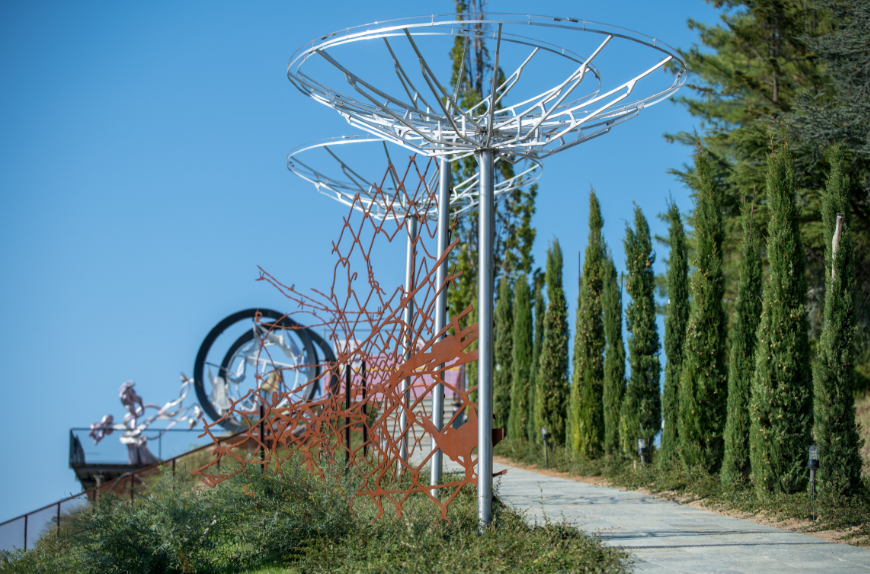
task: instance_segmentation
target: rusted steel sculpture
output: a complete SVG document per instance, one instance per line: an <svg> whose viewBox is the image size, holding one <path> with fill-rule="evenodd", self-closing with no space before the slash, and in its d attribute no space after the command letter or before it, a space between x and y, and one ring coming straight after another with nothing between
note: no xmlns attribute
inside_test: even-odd
<svg viewBox="0 0 870 574"><path fill-rule="evenodd" d="M248 427L234 445L220 444L210 431L220 420L204 426L215 443L215 459L195 472L211 487L253 465L280 471L287 464L304 464L313 473L323 476L327 468L344 464L355 490L347 495L372 499L382 516L389 507L401 514L403 503L413 494L422 493L440 508L441 518L446 518L448 505L464 485L477 483L475 449L478 445L477 405L468 398L476 388L466 389L461 370L477 359L477 351L471 348L478 336L477 324L466 325L471 306L462 312L439 332L435 331L434 311L436 295L450 285L457 275L448 273L442 284L436 283L436 267L445 260L456 241L438 258L425 245L434 239L436 231L425 211L436 206L436 191L425 184L434 159L419 167L413 155L402 175L390 164L380 183L377 205L386 206L386 214L375 218L357 197L332 248L337 257L330 293L305 295L262 270L260 280L269 282L300 307L294 314L308 314L307 324L313 329L324 329L336 348L336 361L321 365L320 375L306 383L320 386L321 392L313 396L302 387L281 393L276 388L285 366L257 376L257 387L232 404L223 417L234 416ZM412 216L421 226L414 239L413 282L388 294L377 280L372 255L379 243L402 237ZM428 472L421 472L431 459L430 436L442 452L462 469L454 480L431 486ZM459 405L441 430L436 429L426 408L433 388L440 383ZM232 472L220 473L218 463L226 456L243 465ZM397 192L382 192L387 177L395 178ZM268 329L287 329L277 320ZM454 425L464 417L467 424ZM412 305L415 313L404 313Z"/></svg>

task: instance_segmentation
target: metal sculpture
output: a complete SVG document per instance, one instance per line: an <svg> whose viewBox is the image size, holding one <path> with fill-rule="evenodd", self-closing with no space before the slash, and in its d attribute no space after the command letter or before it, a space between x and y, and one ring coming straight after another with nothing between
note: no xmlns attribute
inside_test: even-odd
<svg viewBox="0 0 870 574"><path fill-rule="evenodd" d="M259 384L238 400L232 400L225 417L235 417L247 426L234 444L223 444L213 435L215 459L195 472L211 487L244 469L218 465L224 457L243 465L270 466L278 472L285 464L304 464L317 475L326 472L327 466L344 464L354 490L348 495L372 499L382 514L391 506L400 515L404 502L414 493L422 493L438 506L444 519L450 502L464 485L476 484L477 411L460 371L478 355L471 347L477 337L477 324L461 330L459 321L471 311L470 307L439 328L434 319L437 297L456 276L448 274L440 283L435 276L455 242L439 256L430 253L426 243L435 238L435 231L424 207L435 203L434 192L427 187L432 160L419 167L414 157L401 175L391 164L371 196L387 209L379 219L356 197L333 249L338 258L329 292L305 295L262 270L261 280L269 282L300 307L293 315L306 314L312 329L325 329L336 350L336 360L320 364L320 374L295 391L267 390L263 383L289 371L309 369L311 365L277 366L256 375ZM398 287L389 295L378 281L371 255L376 245L403 235L411 218L420 222L421 233L414 237L411 288ZM438 428L432 422L425 402L437 386L447 389L462 406L455 411L451 423L466 415L468 424ZM427 436L433 437L439 451L453 460L464 470L458 478L435 486L423 477L422 470L435 456L423 443ZM337 379L334 391L306 400L306 387ZM260 338L299 328L277 320L265 325L267 333L257 333ZM384 192L386 178L395 179L395 189ZM220 421L204 425L208 435ZM409 207L400 213L392 205ZM415 313L405 312L413 304Z"/></svg>
<svg viewBox="0 0 870 574"><path fill-rule="evenodd" d="M291 56L287 77L304 94L340 113L350 124L377 137L433 157L450 160L476 155L480 168L478 261L479 341L479 436L486 437L492 433L493 281L494 162L496 157L544 158L604 134L677 91L686 79L687 68L677 52L657 39L619 28L572 18L473 13L432 16L376 23L335 32L308 43ZM488 96L466 110L457 102L463 86L443 86L423 55L428 45L439 40L453 41L464 37L466 50L471 39L485 37L496 41L494 70L514 59L513 72L500 84L497 74L492 74ZM485 439L480 443L479 520L483 527L491 522L492 443ZM604 62L611 56L626 60L624 51L633 48L639 53L627 56L638 69L627 77L608 85L593 61ZM358 72L364 67L370 73L379 60L365 53L364 46L386 47L382 53L386 74L379 79L381 87L361 78ZM548 77L559 73L561 78L542 92L530 69L543 59L549 64ZM676 72L674 79L658 86L652 73L671 65ZM356 93L347 94L329 85L346 84ZM556 40L565 40L570 46L556 46ZM390 87L383 78L396 76ZM402 66L402 61L413 61L413 67ZM439 58L446 51L443 45L438 49Z"/></svg>
<svg viewBox="0 0 870 574"><path fill-rule="evenodd" d="M355 206L359 211L367 210L374 219L382 219L389 209L395 218L404 215L409 209L398 201L396 183L390 176L384 183L383 194L375 193L378 186L376 179L382 177L382 169L373 174L373 164L361 159L360 148L368 148L369 152L381 150L386 164L393 165L390 153L385 141L371 136L354 135L323 139L298 146L287 157L287 167L293 173L313 185L318 192L347 206ZM449 186L449 215L453 217L461 216L475 209L478 204L479 174L475 174L459 183ZM542 164L538 159L525 161L516 175L495 183L494 196L496 201L508 196L515 189L529 185L538 180L542 172ZM417 206L417 211L432 220L437 220L441 205L436 201L431 205ZM429 190L438 188L441 175L441 165L439 161L426 183ZM495 162L510 161L504 156L499 156ZM355 155L356 162L350 160Z"/></svg>
<svg viewBox="0 0 870 574"><path fill-rule="evenodd" d="M120 401L127 411L123 419L123 423L115 423L113 415L105 415L100 422L91 424L91 430L89 434L96 444L116 430L123 431L119 438L120 442L126 446L128 451L128 465L145 465L159 462L147 448L148 439L145 433L155 421L170 421L151 439L156 439L180 422L186 422L192 430L203 413L200 406L195 403L185 407L183 403L193 385L193 379L187 378L182 372L181 379L181 386L178 398L161 406L144 402L134 389L135 382L131 380L124 382L119 389ZM156 413L146 416L148 409L156 409Z"/></svg>
<svg viewBox="0 0 870 574"><path fill-rule="evenodd" d="M451 185L450 163L442 159L428 177L427 189L438 189L437 201L432 204L430 194L419 195L424 204L411 206L404 203L398 193L398 183L388 170L389 177L379 186L372 169L371 152L373 147L377 158L382 150L388 166L393 164L386 141L368 136L344 136L307 143L298 147L288 155L287 164L290 171L314 185L317 191L344 204L368 212L374 219L382 219L390 212L394 218L407 215L408 245L406 256L406 292L411 289L414 249L417 230L417 214L424 214L427 218L438 221L438 256L443 255L447 247L448 224L450 217L456 218L476 208L479 202L479 173L455 185ZM529 160L519 173L494 184L494 200L509 196L512 191L535 182L541 176L542 168L539 160ZM440 430L443 424L443 389L437 384L433 391L432 424ZM443 459L433 439L431 446L433 453L430 484L435 486L441 481ZM435 313L436 331L444 327L446 320L446 291L442 290L437 296ZM439 284L445 280L446 260L437 270ZM405 321L410 323L414 305L406 307ZM348 159L347 147L355 154L355 163ZM362 148L371 153L365 162L360 152ZM495 161L509 161L509 156L498 156Z"/></svg>
<svg viewBox="0 0 870 574"><path fill-rule="evenodd" d="M246 427L234 417L225 417L233 400L239 401L252 384L266 384L263 373L277 366L285 369L286 375L272 382L282 391L292 391L300 387L304 399L309 400L322 391L319 386L304 386L308 381L317 379L320 372L319 350L327 363L336 360L329 344L316 334L278 311L252 308L235 313L221 320L207 335L200 347L194 363L194 387L201 405L212 421L221 420L221 425L230 432L239 432ZM230 343L225 338L241 330L241 334ZM252 407L254 399L248 398L242 408ZM273 329L273 325L265 320L277 322Z"/></svg>

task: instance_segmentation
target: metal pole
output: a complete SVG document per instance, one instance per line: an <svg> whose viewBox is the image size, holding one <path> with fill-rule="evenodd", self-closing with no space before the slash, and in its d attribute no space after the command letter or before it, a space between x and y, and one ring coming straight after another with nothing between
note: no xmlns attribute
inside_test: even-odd
<svg viewBox="0 0 870 574"><path fill-rule="evenodd" d="M417 234L417 219L415 215L408 215L408 241L406 257L406 272L405 291L406 295L413 291L414 287L415 253L415 241ZM400 432L401 436L400 447L400 459L406 462L408 453L407 442L407 410L410 405L410 389L411 378L407 377L402 383L401 388L403 392L404 405L400 418ZM413 331L412 327L414 314L414 301L410 299L405 309L404 320L406 325L405 340L405 353L404 357L407 362L411 358L413 341Z"/></svg>
<svg viewBox="0 0 870 574"><path fill-rule="evenodd" d="M345 459L345 473L348 469L350 460L351 438L351 420L349 415L351 406L351 381L352 375L351 371L352 367L350 361L346 366L345 403L345 442L346 446Z"/></svg>
<svg viewBox="0 0 870 574"><path fill-rule="evenodd" d="M363 457L367 457L368 427L368 412L366 400L366 363L363 359L361 366L362 402L363 428L362 427L363 437Z"/></svg>
<svg viewBox="0 0 870 574"><path fill-rule="evenodd" d="M438 256L442 257L446 251L449 240L449 200L451 180L451 171L450 162L441 158L439 166L438 214L437 240ZM436 288L443 290L437 295L435 306L435 333L440 332L446 324L446 288L444 284L447 270L447 264L445 260L438 268L436 272ZM442 383L437 383L433 389L432 402L432 423L438 431L442 430L443 422L444 389ZM433 453L431 460L431 474L430 485L435 486L440 483L442 474L443 454L437 447L435 440L433 435L431 446ZM444 363L439 368L443 380L444 374Z"/></svg>
<svg viewBox="0 0 870 574"><path fill-rule="evenodd" d="M264 406L262 401L262 397L260 397L260 402L259 413L260 417L259 428L259 436L261 444L260 449L260 458L261 462L265 460L265 453L264 430L264 421L265 413ZM266 467L263 463L262 468L263 475L266 473Z"/></svg>
<svg viewBox="0 0 870 574"><path fill-rule="evenodd" d="M494 238L494 187L493 154L492 150L482 150L477 153L480 173L479 232L478 243L479 250L478 313L479 320L478 357L478 511L480 527L486 527L492 522L492 481L493 455L492 436L493 414L493 260Z"/></svg>

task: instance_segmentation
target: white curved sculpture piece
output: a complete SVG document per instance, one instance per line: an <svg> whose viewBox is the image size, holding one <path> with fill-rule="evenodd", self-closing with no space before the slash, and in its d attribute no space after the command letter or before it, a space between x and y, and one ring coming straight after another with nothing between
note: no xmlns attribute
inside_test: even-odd
<svg viewBox="0 0 870 574"><path fill-rule="evenodd" d="M159 420L170 421L165 427L159 430L159 434L150 438L158 438L168 430L180 422L187 422L189 430L193 428L202 416L202 411L198 403L184 407L183 402L192 388L193 379L181 374L182 380L179 397L161 406L144 402L134 389L135 382L131 380L124 382L119 389L119 397L122 404L127 410L122 423L115 423L113 415L105 415L99 423L91 424L91 430L89 434L96 444L116 430L123 432L118 440L128 448L128 463L134 465L154 464L159 461L147 450L147 438L144 434L154 422ZM146 416L148 409L156 409L156 412Z"/></svg>
<svg viewBox="0 0 870 574"><path fill-rule="evenodd" d="M384 140L373 136L353 135L318 140L298 146L287 157L287 167L293 173L313 185L318 192L343 204L368 213L379 221L391 213L400 219L410 212L434 221L438 218L438 205L418 204L415 209L409 209L394 177L385 177L384 165L393 165ZM540 160L534 159L515 163L519 168L515 176L496 182L494 192L496 201L508 196L515 189L532 184L540 178L543 170ZM479 171L465 180L452 186L450 196L450 216L459 216L475 209L479 202ZM354 152L363 147L383 147L384 162L373 165L360 159ZM431 173L427 174L425 179L428 190L437 190L440 174L441 162L433 162ZM426 201L430 199L430 193L418 194ZM510 156L500 156L497 162L508 161ZM385 196L393 198L388 203L383 200ZM380 187L384 193L376 193ZM406 194L414 196L410 189Z"/></svg>

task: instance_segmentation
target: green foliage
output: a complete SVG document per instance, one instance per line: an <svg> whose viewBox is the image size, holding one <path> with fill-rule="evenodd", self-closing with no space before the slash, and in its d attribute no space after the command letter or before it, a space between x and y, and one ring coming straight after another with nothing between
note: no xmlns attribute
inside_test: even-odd
<svg viewBox="0 0 870 574"><path fill-rule="evenodd" d="M750 426L749 407L751 384L754 371L754 358L757 330L762 312L762 268L758 230L753 228L754 203L750 208L744 204L742 217L743 235L741 250L741 264L737 300L731 334L731 353L729 359L727 414L724 445L725 451L721 475L723 483L727 485L748 476L751 468L750 457Z"/></svg>
<svg viewBox="0 0 870 574"><path fill-rule="evenodd" d="M684 341L682 370L678 395L680 409L678 429L681 459L688 467L699 466L711 471L718 471L724 454L723 436L727 415L727 382L726 343L727 319L723 308L724 282L722 267L722 244L724 235L720 208L721 196L720 189L714 180L709 158L704 150L698 149L695 155L695 168L700 187L694 217L696 256L690 282L691 294L690 314Z"/></svg>
<svg viewBox="0 0 870 574"><path fill-rule="evenodd" d="M656 310L654 298L655 283L653 266L655 255L652 249L649 225L639 207L635 206L634 213L635 230L626 224L625 248L627 275L626 290L631 298L626 310L626 327L631 336L628 342L630 372L629 381L621 408L619 432L623 452L626 456L635 457L637 440L644 437L650 446L661 427L661 395L659 389L660 365L658 356L660 345L656 322Z"/></svg>
<svg viewBox="0 0 870 574"><path fill-rule="evenodd" d="M853 495L861 485L861 441L856 425L853 392L854 367L852 358L855 329L855 259L851 212L849 208L849 191L842 150L835 145L829 152L830 170L822 211L827 249L828 277L825 304L825 320L814 370L814 412L816 441L820 449L820 481L831 493ZM838 220L841 228L837 234Z"/></svg>
<svg viewBox="0 0 870 574"><path fill-rule="evenodd" d="M603 450L604 430L603 395L605 338L602 299L604 265L607 255L607 248L602 233L604 222L594 190L589 191L589 233L578 297L573 363L573 380L570 393L569 416L571 431L571 448L583 456L598 456Z"/></svg>
<svg viewBox="0 0 870 574"><path fill-rule="evenodd" d="M706 127L700 143L713 156L715 176L723 185L722 205L728 242L724 251L730 255L725 267L737 271L740 207L745 197L754 196L754 186L764 179L764 159L770 147L769 122L790 111L796 96L808 85L821 86L826 84L803 36L818 34L823 30L818 13L800 0L720 1L711 2L721 10L721 23L711 26L692 20L688 22L690 29L697 32L701 43L682 53L696 79L688 85L687 93L676 99ZM700 190L697 172L687 167L676 172L693 190ZM696 134L684 132L666 137L694 147L698 143ZM766 229L766 217L757 217L761 233Z"/></svg>
<svg viewBox="0 0 870 574"><path fill-rule="evenodd" d="M805 38L808 47L814 54L829 81L829 86L810 85L797 97L792 113L787 115L793 138L807 157L802 168L814 175L812 185L805 185L814 191L824 189L822 170L818 168L824 164L825 150L832 144L838 143L843 160L843 184L851 188L849 208L853 215L852 234L855 253L857 332L857 347L865 350L859 358L865 363L864 370L870 369L870 227L870 203L866 200L870 182L870 95L867 88L870 83L870 49L866 40L870 34L870 4L864 0L817 0L814 4L823 13L830 28L824 33ZM828 230L823 224L819 238L823 243L818 253L826 251L831 244L824 235ZM812 283L812 287L822 287L830 274L826 271ZM816 221L823 219L814 213Z"/></svg>
<svg viewBox="0 0 870 574"><path fill-rule="evenodd" d="M604 434L603 451L612 456L620 453L619 430L620 410L625 388L625 351L622 332L622 293L618 282L617 271L612 260L609 256L604 263L605 271L603 277L602 301L606 346L604 366L603 402Z"/></svg>
<svg viewBox="0 0 870 574"><path fill-rule="evenodd" d="M138 496L133 504L111 495L101 495L90 511L80 514L69 529L83 567L78 571L87 573L110 572L140 573L167 572L192 573L221 569L222 556L218 549L234 525L218 504L213 491L184 489L174 493L174 486L181 486L179 481L168 480L153 486L148 494Z"/></svg>
<svg viewBox="0 0 870 574"><path fill-rule="evenodd" d="M152 573L307 572L375 572L446 573L460 571L516 572L556 572L577 571L578 565L591 572L623 573L628 565L626 552L611 548L562 521L545 520L531 525L524 515L494 498L492 525L478 535L476 490L471 486L461 490L448 508L448 521L438 522L439 510L424 494L413 495L405 500L401 517L391 513L378 519L378 509L369 499L356 499L352 507L341 493L360 487L346 479L340 469L329 471L325 481L307 473L302 464L293 469L284 467L284 475L254 473L240 475L212 490L177 481L151 489L133 504L107 496L56 535L44 536L34 551L0 552L0 571L21 574L111 573L144 572Z"/></svg>
<svg viewBox="0 0 870 574"><path fill-rule="evenodd" d="M543 341L545 309L543 291L545 283L544 275L537 269L533 279L535 296L534 303L534 319L533 344L528 393L528 402L529 414L526 432L529 441L535 441L539 439L539 428L535 414L537 391L537 373L540 353Z"/></svg>
<svg viewBox="0 0 870 574"><path fill-rule="evenodd" d="M690 309L689 301L688 256L685 233L679 209L672 200L668 206L667 218L669 222L669 242L670 252L668 264L667 279L668 304L666 310L664 344L666 356L664 388L662 402L664 424L659 459L660 464L666 463L677 454L679 446L679 407L678 392L683 360L683 349Z"/></svg>
<svg viewBox="0 0 870 574"><path fill-rule="evenodd" d="M510 415L512 378L513 334L513 296L510 279L503 275L498 286L498 293L494 313L494 354L495 370L493 378L494 391L493 402L493 428L507 428Z"/></svg>
<svg viewBox="0 0 870 574"><path fill-rule="evenodd" d="M531 303L531 294L526 275L521 273L515 284L515 295L513 321L513 348L511 382L511 402L508 429L508 436L514 438L526 438L531 410L528 402L531 373L533 349L533 327Z"/></svg>
<svg viewBox="0 0 870 574"><path fill-rule="evenodd" d="M567 315L567 303L564 295L562 279L563 260L562 253L558 240L553 240L547 252L546 279L548 304L543 327L543 337L536 375L536 386L535 409L536 428L547 427L554 444L563 444L566 438L566 413L569 390L568 377L568 352L569 330Z"/></svg>
<svg viewBox="0 0 870 574"><path fill-rule="evenodd" d="M770 263L769 275L764 287L761 322L758 331L750 408L751 425L750 444L752 474L759 491L793 493L804 489L807 482L806 460L812 432L812 388L806 306L807 285L804 272L804 251L798 227L800 214L795 195L794 167L787 145L783 144L774 149L768 160L767 199L770 215L768 230L767 252Z"/></svg>

